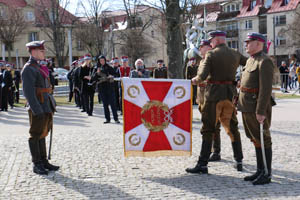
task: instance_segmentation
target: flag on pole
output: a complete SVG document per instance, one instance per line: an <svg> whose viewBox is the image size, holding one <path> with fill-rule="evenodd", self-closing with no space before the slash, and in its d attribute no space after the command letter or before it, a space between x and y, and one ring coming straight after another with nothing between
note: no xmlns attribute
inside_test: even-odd
<svg viewBox="0 0 300 200"><path fill-rule="evenodd" d="M136 79L122 78L123 102L124 136L124 150L125 156L155 156L178 155L191 155L192 151L192 114L191 83L189 80L161 79Z"/></svg>

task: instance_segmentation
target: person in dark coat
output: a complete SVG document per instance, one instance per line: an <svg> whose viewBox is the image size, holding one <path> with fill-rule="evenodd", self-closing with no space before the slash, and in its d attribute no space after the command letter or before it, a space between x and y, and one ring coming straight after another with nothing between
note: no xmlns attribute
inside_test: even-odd
<svg viewBox="0 0 300 200"><path fill-rule="evenodd" d="M6 67L2 74L3 78L1 85L2 89L2 100L1 111L8 111L8 107L9 95L10 97L9 92L10 94L12 89L13 83L13 79L11 73L11 66L10 64L6 64Z"/></svg>
<svg viewBox="0 0 300 200"><path fill-rule="evenodd" d="M14 75L14 79L13 77L14 81L14 84L16 88L15 97L15 102L18 103L19 103L19 95L20 97L19 92L19 88L21 80L21 74L19 69L16 69Z"/></svg>
<svg viewBox="0 0 300 200"><path fill-rule="evenodd" d="M91 55L87 54L84 57L84 63L82 64L82 68L80 72L80 78L82 82L81 87L82 94L83 98L83 105L84 109L90 117L91 116L92 116L94 104L94 96L95 90L94 85L91 79L91 78L93 75L93 67L91 63L91 59L92 59Z"/></svg>
<svg viewBox="0 0 300 200"><path fill-rule="evenodd" d="M73 97L74 91L74 85L73 78L73 74L76 68L77 62L77 60L76 60L71 64L71 68L67 75L67 77L69 81L69 98L68 102L71 102Z"/></svg>
<svg viewBox="0 0 300 200"><path fill-rule="evenodd" d="M97 70L97 72L93 78L93 79L98 81L100 79L104 77L107 79L102 79L98 85L98 89L102 100L105 114L106 121L103 123L110 123L111 120L110 115L109 107L110 105L113 115L113 117L116 123L120 123L118 119L117 109L116 106L116 102L114 86L114 81L113 79L116 74L113 68L107 64L106 57L102 55L98 57Z"/></svg>
<svg viewBox="0 0 300 200"><path fill-rule="evenodd" d="M83 61L83 57L80 57L78 61L76 69L74 71L72 76L73 76L74 91L75 97L75 102L77 107L81 109L82 107L83 109L82 100L81 89L81 85L80 72L82 67L81 66L81 65Z"/></svg>
<svg viewBox="0 0 300 200"><path fill-rule="evenodd" d="M2 87L3 77L4 65L1 61L0 64L0 110L2 107Z"/></svg>
<svg viewBox="0 0 300 200"><path fill-rule="evenodd" d="M45 138L53 125L53 115L56 109L55 110L56 105L55 100L52 95L52 88L49 79L49 70L45 71L38 62L45 59L45 54L44 41L32 41L34 42L27 43L26 46L30 55L29 61L25 64L21 73L21 76L23 84L23 92L27 102L30 126L29 133L30 133L29 144L33 165L33 172L37 174L46 175L48 174L48 171L56 171L60 167L50 164L47 159L46 140Z"/></svg>

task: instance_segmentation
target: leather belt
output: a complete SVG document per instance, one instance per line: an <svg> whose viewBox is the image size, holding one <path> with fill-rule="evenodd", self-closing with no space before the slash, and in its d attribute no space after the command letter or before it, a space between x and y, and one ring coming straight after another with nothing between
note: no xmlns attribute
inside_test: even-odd
<svg viewBox="0 0 300 200"><path fill-rule="evenodd" d="M53 90L51 89L53 88L36 88L36 94L41 103L44 103L44 100L43 93L47 93L51 94Z"/></svg>
<svg viewBox="0 0 300 200"><path fill-rule="evenodd" d="M239 89L243 92L250 93L258 93L259 89L260 88L250 88L242 87Z"/></svg>
<svg viewBox="0 0 300 200"><path fill-rule="evenodd" d="M200 87L206 87L206 84L205 83L201 83L197 85Z"/></svg>
<svg viewBox="0 0 300 200"><path fill-rule="evenodd" d="M230 85L234 84L234 81L216 81L208 80L207 83L209 84L224 85Z"/></svg>

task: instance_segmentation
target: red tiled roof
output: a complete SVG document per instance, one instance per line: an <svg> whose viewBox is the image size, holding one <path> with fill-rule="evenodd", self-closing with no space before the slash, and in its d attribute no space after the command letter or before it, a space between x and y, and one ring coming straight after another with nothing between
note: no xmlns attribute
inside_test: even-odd
<svg viewBox="0 0 300 200"><path fill-rule="evenodd" d="M0 4L1 3L12 6L19 7L23 7L27 6L27 4L25 0L0 0Z"/></svg>
<svg viewBox="0 0 300 200"><path fill-rule="evenodd" d="M43 10L41 11L48 9L52 7L52 3L51 0L36 0L35 3L35 8L36 22L40 24L44 24L47 23L47 20L45 20L41 13L39 9ZM73 24L73 22L76 18L76 17L65 9L61 7L59 7L59 12L62 16L63 14L63 19L61 19L61 23L66 25L67 24Z"/></svg>
<svg viewBox="0 0 300 200"><path fill-rule="evenodd" d="M256 5L251 11L247 10L249 9L249 6L243 6L240 11L240 14L236 17L239 18L246 17L257 16L259 12L259 8L263 6L261 5Z"/></svg>
<svg viewBox="0 0 300 200"><path fill-rule="evenodd" d="M294 10L296 9L300 1L300 0L290 0L290 2L286 5L282 6L284 0L274 0L270 8L267 13L271 13L287 11Z"/></svg>

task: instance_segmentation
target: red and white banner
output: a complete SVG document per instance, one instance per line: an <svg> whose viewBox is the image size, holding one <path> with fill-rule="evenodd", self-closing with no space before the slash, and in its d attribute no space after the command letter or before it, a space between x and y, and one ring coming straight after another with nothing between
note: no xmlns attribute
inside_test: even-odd
<svg viewBox="0 0 300 200"><path fill-rule="evenodd" d="M191 89L191 82L187 80L157 79L136 79L122 78L123 102L124 136L124 148L125 156L152 156L175 155L191 155L192 151L192 112Z"/></svg>

